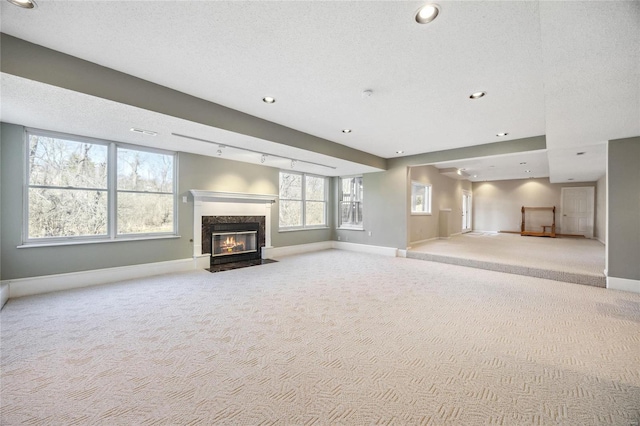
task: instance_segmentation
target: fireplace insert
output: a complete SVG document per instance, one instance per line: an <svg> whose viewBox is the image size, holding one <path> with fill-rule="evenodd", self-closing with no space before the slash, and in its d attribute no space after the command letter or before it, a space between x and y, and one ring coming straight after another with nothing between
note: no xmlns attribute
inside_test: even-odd
<svg viewBox="0 0 640 426"><path fill-rule="evenodd" d="M248 260L260 259L261 257L259 242L260 240L260 227L259 223L217 223L211 225L211 265Z"/></svg>

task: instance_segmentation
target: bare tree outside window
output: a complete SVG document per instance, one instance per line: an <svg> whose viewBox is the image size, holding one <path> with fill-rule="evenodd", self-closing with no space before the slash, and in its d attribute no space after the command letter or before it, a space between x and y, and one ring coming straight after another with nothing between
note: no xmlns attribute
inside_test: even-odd
<svg viewBox="0 0 640 426"><path fill-rule="evenodd" d="M56 134L49 132L28 130L27 134L28 152L28 165L27 197L25 209L27 241L48 238L115 238L115 234L175 233L174 226L174 154L169 154L121 147L112 142L104 142ZM113 162L117 163L117 187L110 187L109 165ZM111 218L109 204L116 201L117 223L114 227L115 218Z"/></svg>
<svg viewBox="0 0 640 426"><path fill-rule="evenodd" d="M326 214L327 194L326 196L327 181L326 177L308 175L303 173L297 173L280 171L279 208L279 224L280 228L300 228L326 226Z"/></svg>
<svg viewBox="0 0 640 426"><path fill-rule="evenodd" d="M129 149L118 148L117 161L117 181L118 189L117 206L118 234L171 232L173 228L173 156L162 154Z"/></svg>
<svg viewBox="0 0 640 426"><path fill-rule="evenodd" d="M107 234L107 164L108 150L107 146L33 135L29 135L28 207L28 238L66 237L71 236L98 236Z"/></svg>
<svg viewBox="0 0 640 426"><path fill-rule="evenodd" d="M340 178L340 198L339 202L340 214L340 227L355 228L361 229L363 226L363 198L364 192L362 176L355 176L357 177Z"/></svg>
<svg viewBox="0 0 640 426"><path fill-rule="evenodd" d="M431 213L431 185L424 184L417 182L412 182L412 194L411 198L412 202L412 213Z"/></svg>

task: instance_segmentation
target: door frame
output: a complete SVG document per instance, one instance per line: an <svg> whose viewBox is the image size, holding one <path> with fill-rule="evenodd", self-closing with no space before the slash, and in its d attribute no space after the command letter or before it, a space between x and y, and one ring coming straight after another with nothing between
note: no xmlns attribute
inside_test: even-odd
<svg viewBox="0 0 640 426"><path fill-rule="evenodd" d="M462 189L462 218L465 214L464 209L464 197L468 195L468 215L467 219L469 224L469 228L464 228L464 222L461 231L462 233L471 232L473 228L472 213L473 206L472 201L473 198L472 191Z"/></svg>
<svg viewBox="0 0 640 426"><path fill-rule="evenodd" d="M588 202L590 207L590 214L589 218L590 226L590 233L584 237L588 238L593 239L595 235L595 186L576 186L574 187L562 187L561 190L560 220L561 229L561 233L566 233L565 225L564 220L564 205L565 189L584 189L588 190L589 194Z"/></svg>

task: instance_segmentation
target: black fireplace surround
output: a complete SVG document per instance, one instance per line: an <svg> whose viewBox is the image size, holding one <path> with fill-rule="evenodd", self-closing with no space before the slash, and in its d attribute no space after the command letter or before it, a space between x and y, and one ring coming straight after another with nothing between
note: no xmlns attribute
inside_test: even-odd
<svg viewBox="0 0 640 426"><path fill-rule="evenodd" d="M256 232L256 251L238 253L230 252L223 255L215 256L211 256L210 261L210 266L226 263L252 260L261 259L261 253L262 249L265 245L265 216L203 216L202 223L202 254L212 254L212 235L220 233L232 235L236 232Z"/></svg>

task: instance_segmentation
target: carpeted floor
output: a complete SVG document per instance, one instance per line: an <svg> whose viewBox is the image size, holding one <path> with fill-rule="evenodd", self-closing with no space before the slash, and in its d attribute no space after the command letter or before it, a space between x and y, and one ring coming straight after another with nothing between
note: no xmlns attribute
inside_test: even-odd
<svg viewBox="0 0 640 426"><path fill-rule="evenodd" d="M524 237L517 234L472 232L445 239L434 240L412 247L406 255L411 258L434 261L535 277L602 287L606 287L605 268L605 245L596 240L580 238L556 238Z"/></svg>
<svg viewBox="0 0 640 426"><path fill-rule="evenodd" d="M277 263L217 273L198 271L10 300L1 312L1 424L44 425L101 424L109 425L216 424L251 425L491 424L496 425L632 425L640 421L640 295L426 261L331 250L283 258Z"/></svg>

